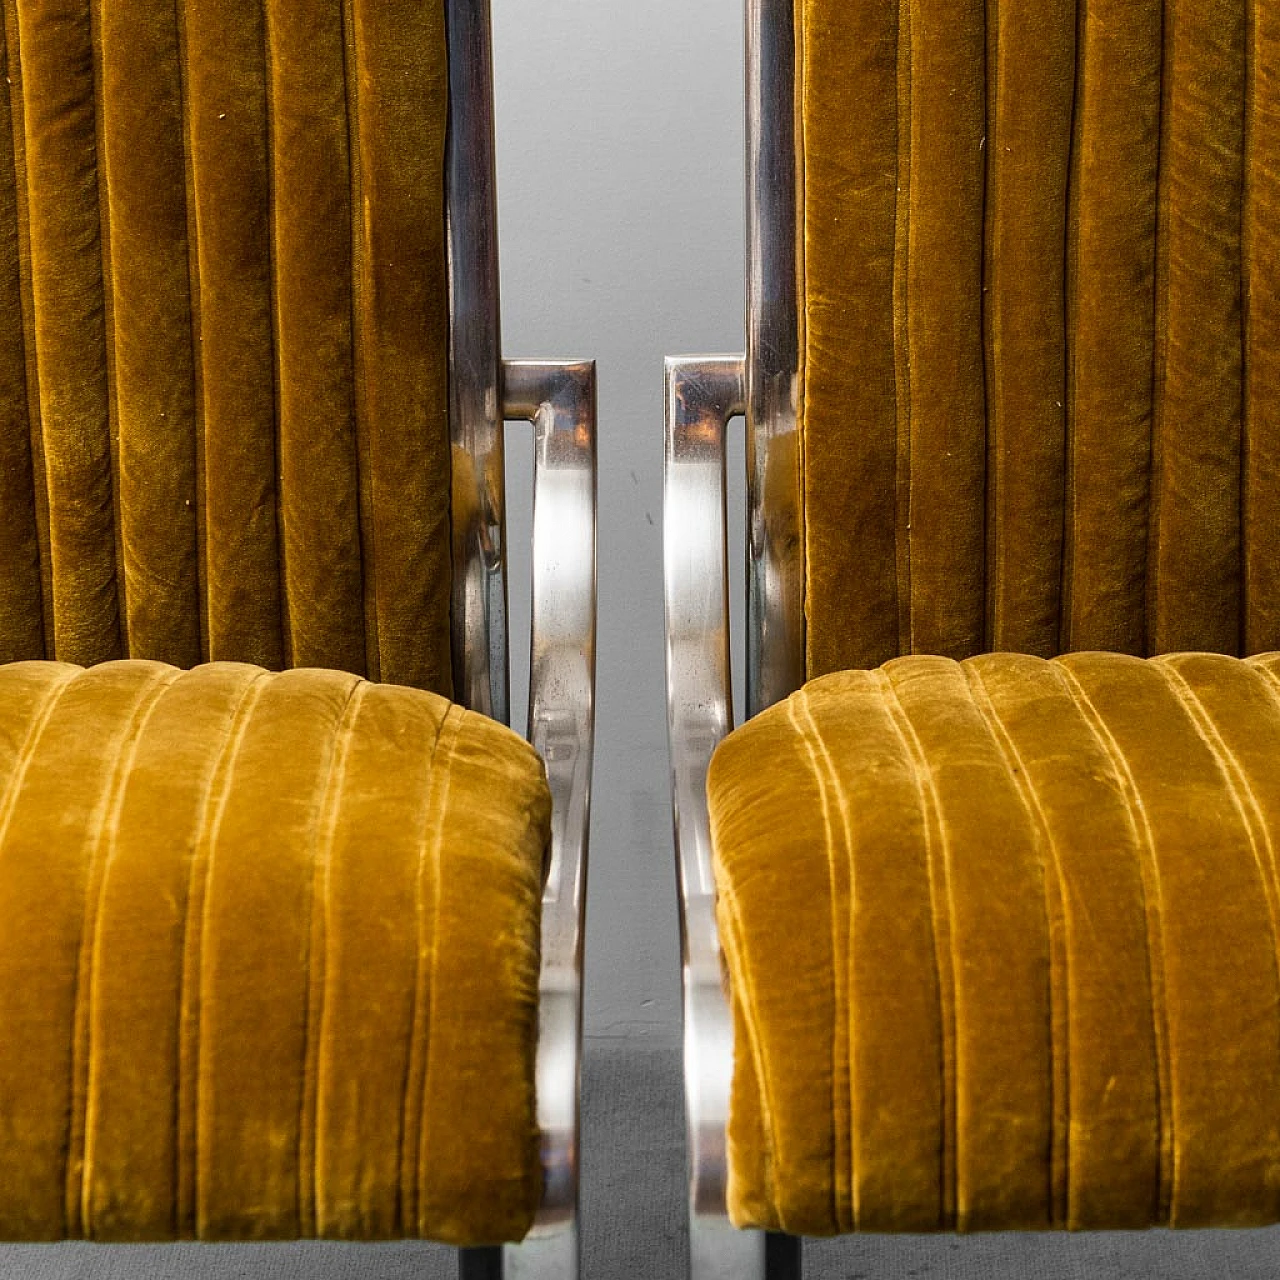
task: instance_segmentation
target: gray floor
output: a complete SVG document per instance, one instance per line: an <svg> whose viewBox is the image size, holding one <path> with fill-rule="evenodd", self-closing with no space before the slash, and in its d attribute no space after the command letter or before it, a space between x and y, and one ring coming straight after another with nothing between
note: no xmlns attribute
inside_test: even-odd
<svg viewBox="0 0 1280 1280"><path fill-rule="evenodd" d="M601 1038L591 1042L585 1073L584 1280L619 1280L634 1277L682 1280L680 1068L676 1049ZM805 1276L836 1280L1115 1280L1271 1280L1280 1275L1280 1229L1264 1231L1129 1235L864 1238L807 1246ZM0 1247L0 1280L411 1280L443 1280L453 1274L448 1252L418 1245L310 1245L129 1247L65 1246Z"/></svg>

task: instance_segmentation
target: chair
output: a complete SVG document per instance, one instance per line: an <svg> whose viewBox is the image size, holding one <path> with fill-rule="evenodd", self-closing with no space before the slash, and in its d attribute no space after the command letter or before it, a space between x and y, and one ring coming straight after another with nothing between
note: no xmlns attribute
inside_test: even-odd
<svg viewBox="0 0 1280 1280"><path fill-rule="evenodd" d="M1274 420L1274 23L1255 5L1140 5L900 7L821 0L747 0L747 353L667 360L665 557L668 705L683 950L691 1275L798 1275L801 1235L845 1232L1228 1225L1276 1222L1274 1109L1275 809L1277 501ZM746 416L746 724L733 730L726 561L725 430Z"/></svg>
<svg viewBox="0 0 1280 1280"><path fill-rule="evenodd" d="M5 1046L0 1052L4 1235L11 1239L434 1238L458 1245L462 1276L576 1276L582 937L593 726L595 615L595 373L593 364L501 358L488 3L411 4L6 4L0 217L4 282L0 675L5 697L0 860ZM531 422L535 441L528 744L509 729L503 420Z"/></svg>

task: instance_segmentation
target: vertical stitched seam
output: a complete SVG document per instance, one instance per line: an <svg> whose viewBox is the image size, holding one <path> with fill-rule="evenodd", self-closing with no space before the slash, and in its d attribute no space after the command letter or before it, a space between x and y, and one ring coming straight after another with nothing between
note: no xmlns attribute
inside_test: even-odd
<svg viewBox="0 0 1280 1280"><path fill-rule="evenodd" d="M1152 360L1148 422L1149 437L1147 454L1146 491L1143 513L1146 525L1144 542L1140 653L1148 655L1153 651L1156 568L1153 540L1158 526L1156 483L1159 461L1156 451L1159 434L1157 418L1158 390L1164 385L1160 380L1160 336L1159 321L1162 313L1161 230L1163 219L1161 199L1165 178L1163 152L1165 105L1165 30L1169 21L1169 0L1160 0L1160 78L1156 112L1156 175L1155 204L1152 219L1153 234L1152 253Z"/></svg>
<svg viewBox="0 0 1280 1280"><path fill-rule="evenodd" d="M1272 958L1280 957L1280 899L1278 895L1276 851L1255 792L1237 754L1225 740L1204 703L1177 666L1169 660L1160 660L1154 664L1166 680L1215 762L1226 783L1233 804L1245 828L1252 854L1264 892L1272 935ZM1280 964L1275 969L1278 990L1280 988Z"/></svg>
<svg viewBox="0 0 1280 1280"><path fill-rule="evenodd" d="M1176 1123L1172 1057L1168 1048L1168 1016L1165 996L1166 974L1163 928L1163 902L1154 839L1144 805L1125 754L1070 666L1059 664L1066 688L1106 756L1110 759L1124 795L1128 821L1135 840L1144 899L1144 938L1146 943L1157 1075L1157 1153L1156 1220L1163 1223L1169 1219L1176 1189L1176 1168L1172 1168Z"/></svg>
<svg viewBox="0 0 1280 1280"><path fill-rule="evenodd" d="M116 747L107 778L95 803L91 830L95 831L87 857L82 925L73 980L71 1024L72 1084L65 1171L65 1210L68 1235L92 1235L90 1214L93 1104L92 1089L95 1074L92 1035L92 1011L98 973L101 911L111 861L115 853L121 809L139 744L147 725L165 690L182 675L174 668L162 668L147 679L130 714L130 720Z"/></svg>
<svg viewBox="0 0 1280 1280"><path fill-rule="evenodd" d="M986 179L984 183L984 240L982 306L984 353L984 391L987 432L986 571L985 650L997 647L1002 603L1001 549L1004 526L999 506L1003 500L1002 419L996 354L1001 317L997 291L1001 278L997 248L999 204L996 187L1000 179L999 135L1002 59L1000 55L1000 0L988 0L984 13L986 24L985 106L987 114L986 143Z"/></svg>
<svg viewBox="0 0 1280 1280"><path fill-rule="evenodd" d="M333 851L354 730L367 685L360 680L354 681L339 721L319 813L321 831L315 840L308 961L308 991L303 1030L303 1083L299 1122L298 1218L303 1235L321 1235L324 1231L317 1190L320 1186L322 1095L320 1077L326 1060L322 1050L329 1022L330 1007L326 998L329 979L328 950L330 931L331 874ZM313 1017L312 1004L319 1006Z"/></svg>
<svg viewBox="0 0 1280 1280"><path fill-rule="evenodd" d="M988 256L990 205L988 190L991 179L992 155L992 122L990 110L990 23L988 6L984 4L982 9L983 29L982 55L983 91L982 97L983 125L979 147L983 168L983 180L979 191L981 230L979 261L978 336L982 353L982 494L980 512L982 531L979 545L981 560L981 615L978 643L982 650L990 648L990 599L992 575L989 545L994 532L991 514L992 495L990 425L991 379L988 366L987 325L989 315Z"/></svg>
<svg viewBox="0 0 1280 1280"><path fill-rule="evenodd" d="M431 1130L429 1102L431 1095L433 1056L436 1029L435 1004L439 986L437 968L440 954L439 937L443 876L444 821L440 820L432 834L431 849L432 876L435 887L430 956L427 1022L423 1079L423 1092L416 1167L416 1180L418 1188L418 1234L424 1236L428 1233L424 1205L429 1202L424 1189ZM448 808L456 750L451 748L440 785L441 817ZM449 714L455 721L450 743L454 749L468 712L460 708L451 708Z"/></svg>
<svg viewBox="0 0 1280 1280"><path fill-rule="evenodd" d="M1249 667L1263 677L1263 686L1274 702L1280 703L1280 671L1275 670L1255 658L1248 662ZM1257 655L1258 659L1267 655Z"/></svg>
<svg viewBox="0 0 1280 1280"><path fill-rule="evenodd" d="M824 845L828 871L833 989L836 1015L832 1038L832 1092L833 1140L832 1221L841 1231L856 1230L858 1218L858 1201L854 1168L852 1124L852 1055L848 1053L850 1043L848 923L846 919L842 944L839 920L836 862L837 851L833 833L830 791L838 785L812 712L807 690L801 689L787 704L788 717L809 758L810 767L819 790L824 830ZM845 1081L841 1098L840 1074L837 1068L842 1040L847 1053ZM795 716L801 708L810 728L807 734ZM842 1183L848 1178L848 1196L842 1195ZM845 819L846 849L849 844L849 824ZM761 1080L762 1089L772 1092L765 1080ZM819 763L819 748L827 760ZM852 905L852 886L850 874L850 910ZM768 1109L773 1115L772 1099Z"/></svg>
<svg viewBox="0 0 1280 1280"><path fill-rule="evenodd" d="M115 339L114 293L114 263L111 248L110 179L105 127L105 56L102 33L102 0L90 0L89 13L91 39L94 112L94 167L97 192L99 223L100 276L103 307L103 329L110 470L116 567L117 635L120 657L132 657L130 634L124 531L122 519L120 441Z"/></svg>
<svg viewBox="0 0 1280 1280"><path fill-rule="evenodd" d="M1063 306L1064 360L1063 416L1065 485L1059 595L1058 652L1071 649L1074 642L1074 577L1078 532L1078 494L1076 482L1076 410L1078 383L1076 366L1078 305L1080 164L1083 147L1084 120L1080 106L1087 62L1088 0L1077 0L1075 67L1068 137L1069 154L1066 169L1066 210L1064 244L1064 283Z"/></svg>
<svg viewBox="0 0 1280 1280"><path fill-rule="evenodd" d="M438 847L430 849L434 858L428 858L429 846L440 844L440 822L433 830L429 825L437 808L430 802L438 795L447 798L452 759L451 753L440 771L436 765L447 730L450 747L457 739L462 708L452 704L440 721L429 755L430 765L427 780L428 802L424 810L425 821L419 848L419 862L415 885L415 914L417 922L417 947L409 1051L407 1056L401 1108L400 1168L398 1182L399 1235L411 1236L420 1229L421 1177L419 1152L424 1125L425 1097L433 1007L432 970L434 962L434 933L429 964L423 945L423 925L427 907L423 900L423 888L430 865L435 875L438 901ZM411 1178L411 1188L405 1181Z"/></svg>
<svg viewBox="0 0 1280 1280"><path fill-rule="evenodd" d="M1067 1229L1073 1220L1070 1149L1070 1073L1072 1057L1070 1010L1070 949L1064 945L1061 966L1055 965L1054 905L1046 866L1045 896L1048 954L1049 1021L1051 1137L1049 1146L1047 1200L1053 1229ZM1010 732L996 708L980 669L967 663L962 667L976 708L985 721L1034 828L1058 887L1058 901L1064 933L1068 925L1066 911L1067 891L1060 858L1038 790ZM1059 1009L1067 1037L1065 1045L1058 1043L1054 1033ZM1064 1172L1061 1185L1055 1180L1059 1168ZM1054 1096L1060 1086L1063 1094L1060 1099ZM1058 1123L1059 1107L1062 1115L1061 1128Z"/></svg>
<svg viewBox="0 0 1280 1280"><path fill-rule="evenodd" d="M209 662L211 651L207 556L207 529L205 420L201 302L200 254L198 222L198 203L195 196L194 147L190 100L190 63L184 0L173 0L178 43L178 79L182 142L186 217L191 350L194 478L194 496L196 529L197 611L197 642L200 661Z"/></svg>
<svg viewBox="0 0 1280 1280"><path fill-rule="evenodd" d="M1269 860L1273 858L1274 851L1257 797L1236 753L1225 740L1200 696L1170 658L1166 657L1152 663L1166 681L1210 753L1227 784L1232 801L1248 833L1251 847L1261 869L1259 842L1266 847Z"/></svg>
<svg viewBox="0 0 1280 1280"><path fill-rule="evenodd" d="M190 1221L194 1236L200 1237L201 1069L205 1001L203 995L205 941L208 931L208 887L221 828L235 776L235 769L252 716L271 675L260 671L245 689L229 722L222 750L205 798L200 834L190 861L190 873L183 941L183 962L180 994L178 1091L176 1097L178 1136L174 1154L177 1161L177 1224L180 1235ZM193 1146L189 1152L182 1151L188 1115Z"/></svg>
<svg viewBox="0 0 1280 1280"><path fill-rule="evenodd" d="M1061 411L1058 419L1062 465L1058 482L1060 487L1065 485L1069 467L1069 434L1067 403L1067 364L1069 353L1069 321L1067 257L1070 232L1071 182L1075 128L1078 48L1079 8L1087 0L1075 0L1076 18L1070 25L1072 41L1071 103L1067 113L1066 151L1059 209L1064 215L1060 225L1063 235L1059 261L1062 287L1059 314L1059 333L1063 363L1055 399L1056 407ZM1056 576L1057 592L1053 600L1053 615L1050 625L1052 652L1057 652L1061 645L1063 608L1063 589L1066 559L1066 532L1068 517L1063 488L1059 487L1058 492L1064 499L1058 511L1057 571L1047 574L1051 583Z"/></svg>
<svg viewBox="0 0 1280 1280"><path fill-rule="evenodd" d="M911 253L911 197L914 155L913 32L910 0L898 0L897 53L897 118L894 279L892 308L896 402L895 541L898 601L898 654L915 652L915 613L912 580L912 523L914 492L912 472L914 457L911 369L910 265ZM903 519L904 487L906 512Z"/></svg>
<svg viewBox="0 0 1280 1280"><path fill-rule="evenodd" d="M1175 24L1174 6L1177 0L1166 0L1161 6L1161 77L1157 140L1152 397L1151 429L1152 433L1149 477L1145 640L1144 651L1149 655L1160 648L1162 631L1159 625L1160 577L1159 537L1164 493L1162 477L1168 345L1169 205L1168 175L1166 160L1167 130L1172 127L1174 78L1169 56Z"/></svg>
<svg viewBox="0 0 1280 1280"><path fill-rule="evenodd" d="M768 1072L763 1045L758 1030L761 1020L757 1012L759 1005L750 969L746 962L746 947L742 941L743 917L735 887L727 879L717 886L717 897L728 918L726 953L742 956L736 983L730 976L729 987L730 1003L744 1008L741 1026L746 1032L747 1048L755 1067L764 1140L764 1194L770 1213L778 1220L781 1216L777 1189L778 1143L777 1113L775 1108L771 1077ZM833 1186L831 1203L832 1223L838 1223ZM741 1049L735 1042L734 1050L735 1060Z"/></svg>
<svg viewBox="0 0 1280 1280"><path fill-rule="evenodd" d="M983 650L989 648L991 635L989 602L992 579L990 544L994 528L991 513L992 495L990 429L991 380L988 364L986 335L989 313L989 276L988 249L990 214L989 188L992 164L992 120L990 112L990 23L988 6L983 4L983 97L983 130L980 146L983 168L983 179L980 190L981 243L979 257L979 339L982 349L982 497L980 513L982 528L980 547L982 582L980 635L978 641Z"/></svg>
<svg viewBox="0 0 1280 1280"><path fill-rule="evenodd" d="M263 3L264 103L267 134L267 236L270 337L272 353L274 461L273 482L276 511L280 612L281 657L283 668L294 666L290 591L289 585L287 528L283 465L282 396L280 290L278 284L279 256L277 241L276 179L277 145L275 118L277 89L274 70L272 4Z"/></svg>
<svg viewBox="0 0 1280 1280"><path fill-rule="evenodd" d="M18 798L42 736L58 704L70 685L85 672L80 667L64 667L61 681L45 689L42 703L32 718L28 731L14 768L6 781L0 804L0 850L4 847Z"/></svg>
<svg viewBox="0 0 1280 1280"><path fill-rule="evenodd" d="M815 759L820 754L823 768L828 780L830 793L834 793L843 829L848 899L848 917L845 928L845 952L843 963L845 977L843 1015L847 1045L847 1072L846 1079L849 1153L848 1158L851 1197L851 1228L856 1230L860 1221L860 1191L857 1176L857 1147L854 1130L854 1081L855 1063L853 1030L855 1023L853 1003L854 925L856 897L856 875L853 830L846 791L812 707L807 690L801 690L800 699L812 732L812 740L816 747ZM831 860L834 868L836 850L834 844L831 848Z"/></svg>
<svg viewBox="0 0 1280 1280"><path fill-rule="evenodd" d="M1247 661L1247 665L1261 678L1261 688L1275 706L1280 713L1280 670L1275 670L1270 666L1259 660L1267 655L1260 655Z"/></svg>
<svg viewBox="0 0 1280 1280"><path fill-rule="evenodd" d="M341 0L343 31L342 51L349 162L349 203L351 222L351 310L350 317L353 421L355 448L357 537L361 552L361 603L364 626L365 672L369 680L381 680L380 621L377 586L375 471L372 466L370 432L376 429L368 409L367 364L363 343L362 301L366 255L365 238L366 234L360 124L360 57L354 10L356 0ZM366 482L368 489L368 510L365 503Z"/></svg>
<svg viewBox="0 0 1280 1280"><path fill-rule="evenodd" d="M1256 90L1255 71L1256 22L1253 5L1246 0L1244 7L1244 68L1245 90L1241 160L1240 263L1241 431L1238 515L1240 570L1240 611L1236 654L1247 654L1249 647L1249 623L1252 579L1248 540L1250 503L1249 489L1252 424L1250 388L1252 363L1250 359L1252 222L1253 184L1250 180L1250 159L1253 142L1253 116Z"/></svg>
<svg viewBox="0 0 1280 1280"><path fill-rule="evenodd" d="M915 728L899 698L890 676L883 668L875 672L882 691L883 703L914 773L921 808L931 908L930 919L933 934L943 1058L938 1066L941 1079L943 1148L940 1161L939 1218L945 1229L959 1226L957 1093L959 1068L958 1063L955 962L952 946L952 912L948 842L935 780ZM939 931L940 906L945 906L946 934L945 945Z"/></svg>
<svg viewBox="0 0 1280 1280"><path fill-rule="evenodd" d="M185 1231L189 1207L183 1185L190 1180L183 1159L183 1133L184 1099L189 1090L182 1070L184 1030L190 1011L188 984L193 909L196 902L194 883L197 872L206 866L201 854L208 846L207 835L210 825L210 813L215 787L225 782L227 762L235 749L266 673L260 673L246 684L229 715L223 733L223 741L209 775L199 807L200 816L188 865L187 888L183 918L176 1041L177 1083L174 1093L174 1158L173 1185L175 1190L174 1219L175 1234L181 1237Z"/></svg>

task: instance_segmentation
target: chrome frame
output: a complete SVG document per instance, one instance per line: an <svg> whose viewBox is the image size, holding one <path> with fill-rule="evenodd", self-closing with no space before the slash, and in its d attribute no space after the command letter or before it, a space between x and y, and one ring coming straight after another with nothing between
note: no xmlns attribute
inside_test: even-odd
<svg viewBox="0 0 1280 1280"><path fill-rule="evenodd" d="M688 1134L690 1274L693 1280L777 1280L800 1275L800 1241L731 1227L726 1208L727 1158L725 1130L733 1065L733 1022L722 978L706 789L707 768L716 745L733 726L727 563L725 434L730 418L746 415L747 429L746 713L749 718L799 687L804 677L803 579L800 557L799 502L766 504L766 477L772 457L798 459L795 434L801 385L796 301L798 282L796 183L795 43L792 0L747 0L747 348L746 355L672 358L666 362L664 558L669 732L683 959L685 1089ZM798 500L799 474L795 466L790 475Z"/></svg>
<svg viewBox="0 0 1280 1280"><path fill-rule="evenodd" d="M506 420L531 422L535 441L529 701L526 735L545 763L553 804L549 869L542 902L536 1094L544 1188L534 1227L523 1244L459 1251L459 1275L467 1280L576 1280L579 1271L578 1206L580 1064L582 1035L582 971L589 804L593 745L596 612L596 392L593 362L504 361L501 357L489 0L447 0L450 95L447 188L450 320L451 433L455 460L455 504L476 513L471 527L456 531L452 613L455 697L470 708L509 723L506 548L503 435Z"/></svg>

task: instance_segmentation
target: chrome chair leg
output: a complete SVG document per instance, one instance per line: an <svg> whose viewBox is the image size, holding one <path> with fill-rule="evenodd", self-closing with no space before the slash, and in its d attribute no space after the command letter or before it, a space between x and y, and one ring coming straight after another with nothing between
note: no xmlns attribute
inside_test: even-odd
<svg viewBox="0 0 1280 1280"><path fill-rule="evenodd" d="M503 1247L499 1247L462 1249L458 1251L458 1280L503 1280Z"/></svg>
<svg viewBox="0 0 1280 1280"><path fill-rule="evenodd" d="M765 1246L766 1260L765 1264L766 1280L802 1280L802 1243L799 1237L778 1233L769 1233L766 1238Z"/></svg>

